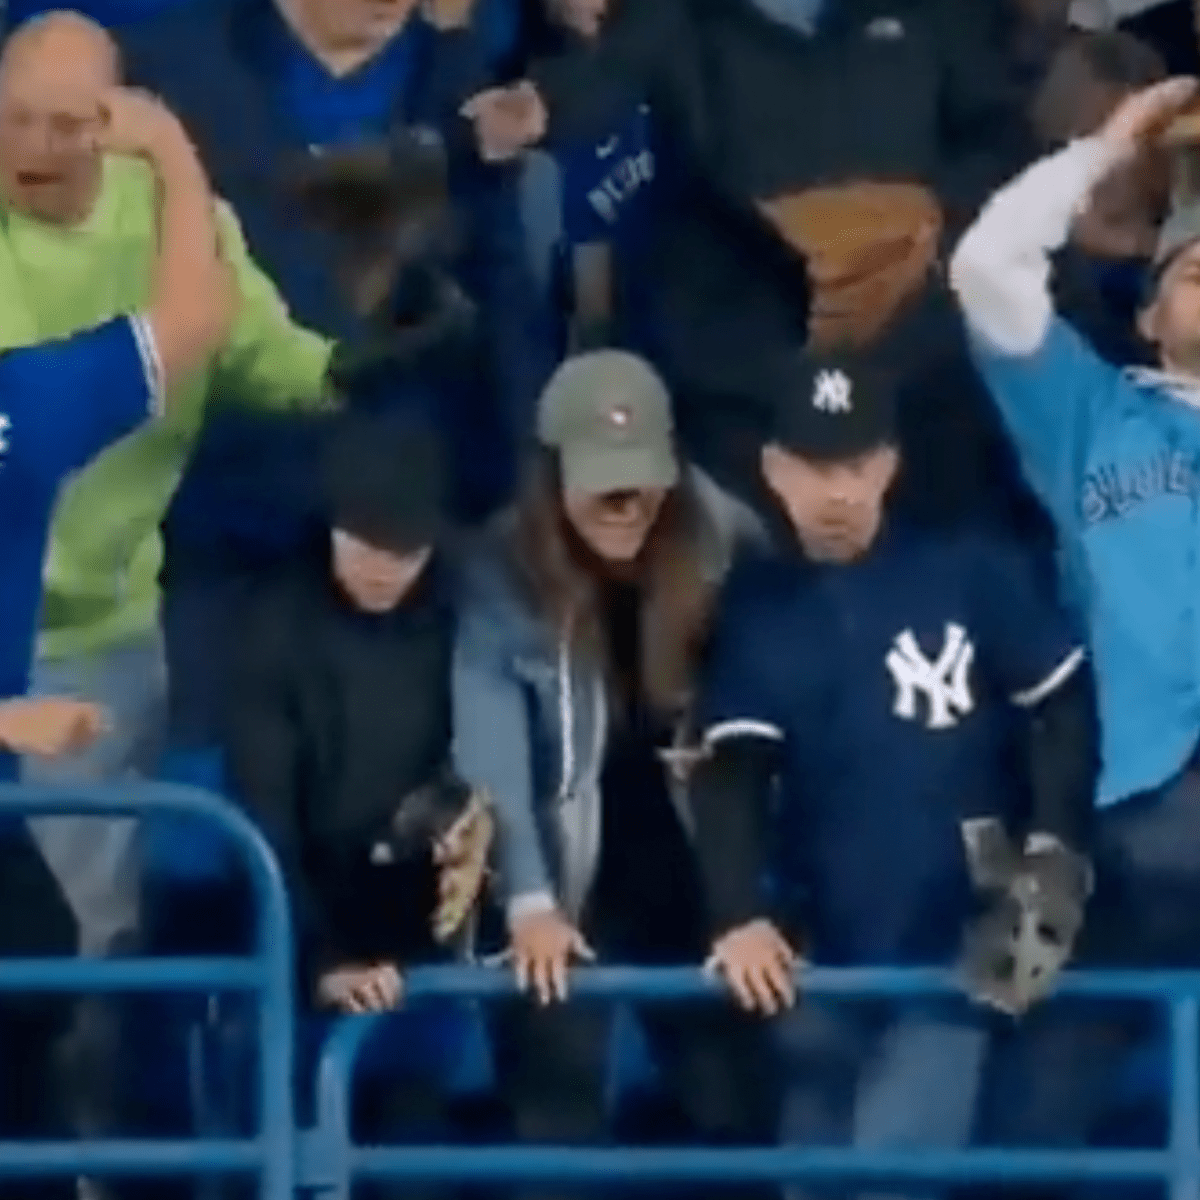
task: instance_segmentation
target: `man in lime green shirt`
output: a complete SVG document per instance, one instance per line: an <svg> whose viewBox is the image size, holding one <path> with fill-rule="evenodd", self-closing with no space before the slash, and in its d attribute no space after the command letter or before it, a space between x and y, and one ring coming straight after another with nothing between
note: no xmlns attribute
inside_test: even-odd
<svg viewBox="0 0 1200 1200"><path fill-rule="evenodd" d="M330 345L292 322L274 287L250 260L233 212L223 208L217 216L221 248L241 296L229 337L205 368L171 381L167 415L113 445L65 486L56 505L44 575L44 599L33 691L95 699L109 709L111 730L84 754L48 763L26 762L22 777L36 782L122 779L146 769L162 725L165 676L158 631L159 526L210 397L227 396L261 406L319 406ZM100 155L80 118L114 84L115 56L105 34L71 13L37 18L13 35L0 62L0 349L38 344L146 306L157 253L158 191L153 166L141 161ZM35 834L78 919L84 952L103 953L137 931L138 874L133 822L59 818L36 823Z"/></svg>

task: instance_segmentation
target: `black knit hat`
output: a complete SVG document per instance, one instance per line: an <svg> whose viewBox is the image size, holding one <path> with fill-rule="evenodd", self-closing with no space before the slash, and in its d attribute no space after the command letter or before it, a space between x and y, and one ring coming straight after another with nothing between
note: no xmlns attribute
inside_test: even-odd
<svg viewBox="0 0 1200 1200"><path fill-rule="evenodd" d="M896 434L896 392L894 380L869 358L852 355L812 356L802 351L780 356L768 365L764 381L766 409L770 415L769 441L803 458L829 462L849 459L894 442Z"/></svg>
<svg viewBox="0 0 1200 1200"><path fill-rule="evenodd" d="M446 519L448 484L444 452L440 437L429 425L410 415L349 413L341 418L330 439L325 455L323 479L328 524L379 548L406 553L432 545L440 538Z"/></svg>

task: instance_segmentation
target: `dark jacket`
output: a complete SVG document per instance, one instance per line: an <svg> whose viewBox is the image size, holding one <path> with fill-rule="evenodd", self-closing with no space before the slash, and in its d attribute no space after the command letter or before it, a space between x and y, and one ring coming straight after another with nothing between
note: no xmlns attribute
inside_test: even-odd
<svg viewBox="0 0 1200 1200"><path fill-rule="evenodd" d="M767 18L748 0L623 0L595 48L541 63L531 71L551 114L550 141L602 127L639 96L650 96L656 111L705 176L733 198L770 198L808 185L862 178L917 180L933 186L946 204L966 218L1008 174L1026 148L1015 106L1019 96L999 51L997 8L992 4L963 6L951 0L832 0L814 36L806 36Z"/></svg>
<svg viewBox="0 0 1200 1200"><path fill-rule="evenodd" d="M432 953L430 920L437 882L428 854L403 859L392 850L390 827L401 801L436 778L448 761L450 742L450 673L453 621L440 564L435 560L398 608L381 616L358 611L340 592L325 562L315 560L278 579L258 596L242 629L229 721L230 768L236 794L260 824L278 855L295 908L302 964L314 974L333 965L419 957Z"/></svg>
<svg viewBox="0 0 1200 1200"><path fill-rule="evenodd" d="M684 445L692 457L722 483L763 507L757 461L764 419L747 374L754 363L806 339L808 303L805 263L758 217L752 202L811 186L867 178L924 182L936 190L948 213L947 246L979 205L1028 157L1029 141L1020 111L1021 93L1001 54L1002 32L991 3L963 5L951 0L832 0L811 38L767 18L748 0L622 0L594 47L536 63L530 74L548 102L551 143L596 128L636 96L647 96L679 163L671 216L645 269L655 274L653 316L664 371L672 383ZM959 332L948 302L928 304L894 336L919 376L928 372L925 346L939 359Z"/></svg>
<svg viewBox="0 0 1200 1200"><path fill-rule="evenodd" d="M355 334L358 323L341 299L332 277L334 245L291 221L279 184L288 167L312 152L275 97L278 17L270 0L203 0L120 32L129 80L157 92L184 121L198 145L216 188L237 210L252 254L277 285L299 321L335 338ZM457 107L489 79L485 48L473 31L442 34L415 16L400 36L410 40L407 82L393 104L395 123L437 128L448 143L451 188L466 236L455 274L486 316L480 325L492 385L481 400L499 426L491 435L512 441L528 424L536 396L552 365L545 318L530 279L512 171L483 165L474 153ZM311 519L315 499L311 487L315 434L311 426L238 414L210 423L168 519L168 561L180 543L208 557L259 560L292 547Z"/></svg>

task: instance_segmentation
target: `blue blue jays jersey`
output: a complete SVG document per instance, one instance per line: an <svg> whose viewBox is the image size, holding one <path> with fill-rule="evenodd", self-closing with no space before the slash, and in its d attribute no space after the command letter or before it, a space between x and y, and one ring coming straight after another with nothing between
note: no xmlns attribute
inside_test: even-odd
<svg viewBox="0 0 1200 1200"><path fill-rule="evenodd" d="M622 240L643 217L646 192L655 177L655 157L651 141L649 106L643 104L608 137L597 142L556 148L555 155L562 174L564 235L569 245Z"/></svg>
<svg viewBox="0 0 1200 1200"><path fill-rule="evenodd" d="M561 244L557 247L563 279L570 280L572 252L579 246L600 243L611 247L613 268L613 304L617 341L634 348L645 349L646 304L644 258L653 235L656 183L660 166L653 142L650 106L642 104L607 137L594 142L556 146L553 153L560 172L561 200Z"/></svg>
<svg viewBox="0 0 1200 1200"><path fill-rule="evenodd" d="M1021 551L987 538L891 529L859 563L818 568L796 563L756 563L736 573L727 588L702 696L701 715L710 743L745 734L779 739L783 753L776 869L782 889L794 897L817 958L832 963L938 962L956 953L971 899L962 834L963 820L1012 812L1024 780L1014 771L1011 746L1014 706L1032 706L1066 679L1084 658L1070 630Z"/></svg>
<svg viewBox="0 0 1200 1200"><path fill-rule="evenodd" d="M1200 737L1200 414L1200 394L1153 372L1123 371L1104 362L1067 323L1055 319L1035 353L1018 357L999 354L976 340L973 355L1004 418L1030 482L1053 517L1058 531L1068 590L1086 625L1096 674L1101 719L1103 768L1098 803L1104 806L1162 785L1186 765Z"/></svg>
<svg viewBox="0 0 1200 1200"><path fill-rule="evenodd" d="M120 318L73 337L0 354L0 662L0 699L22 694L26 688L40 608L42 565L49 522L59 483L110 444L122 437L150 414L158 393L158 369L152 334L142 318ZM0 753L0 778L15 778L15 765L11 757Z"/></svg>

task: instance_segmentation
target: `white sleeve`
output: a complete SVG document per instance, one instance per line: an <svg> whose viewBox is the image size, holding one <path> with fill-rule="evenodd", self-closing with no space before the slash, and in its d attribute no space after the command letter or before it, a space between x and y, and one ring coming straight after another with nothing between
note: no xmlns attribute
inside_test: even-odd
<svg viewBox="0 0 1200 1200"><path fill-rule="evenodd" d="M1091 191L1118 161L1110 146L1096 137L1076 140L1061 151L1034 164L991 198L960 242L951 260L949 278L971 330L1000 352L1015 356L1031 355L1042 344L1054 314L1049 288L1051 254L1066 242L1074 218L1088 201Z"/></svg>
<svg viewBox="0 0 1200 1200"><path fill-rule="evenodd" d="M150 412L153 417L161 417L165 410L165 374L154 328L148 316L141 314L130 315L130 323L146 377L150 398Z"/></svg>

